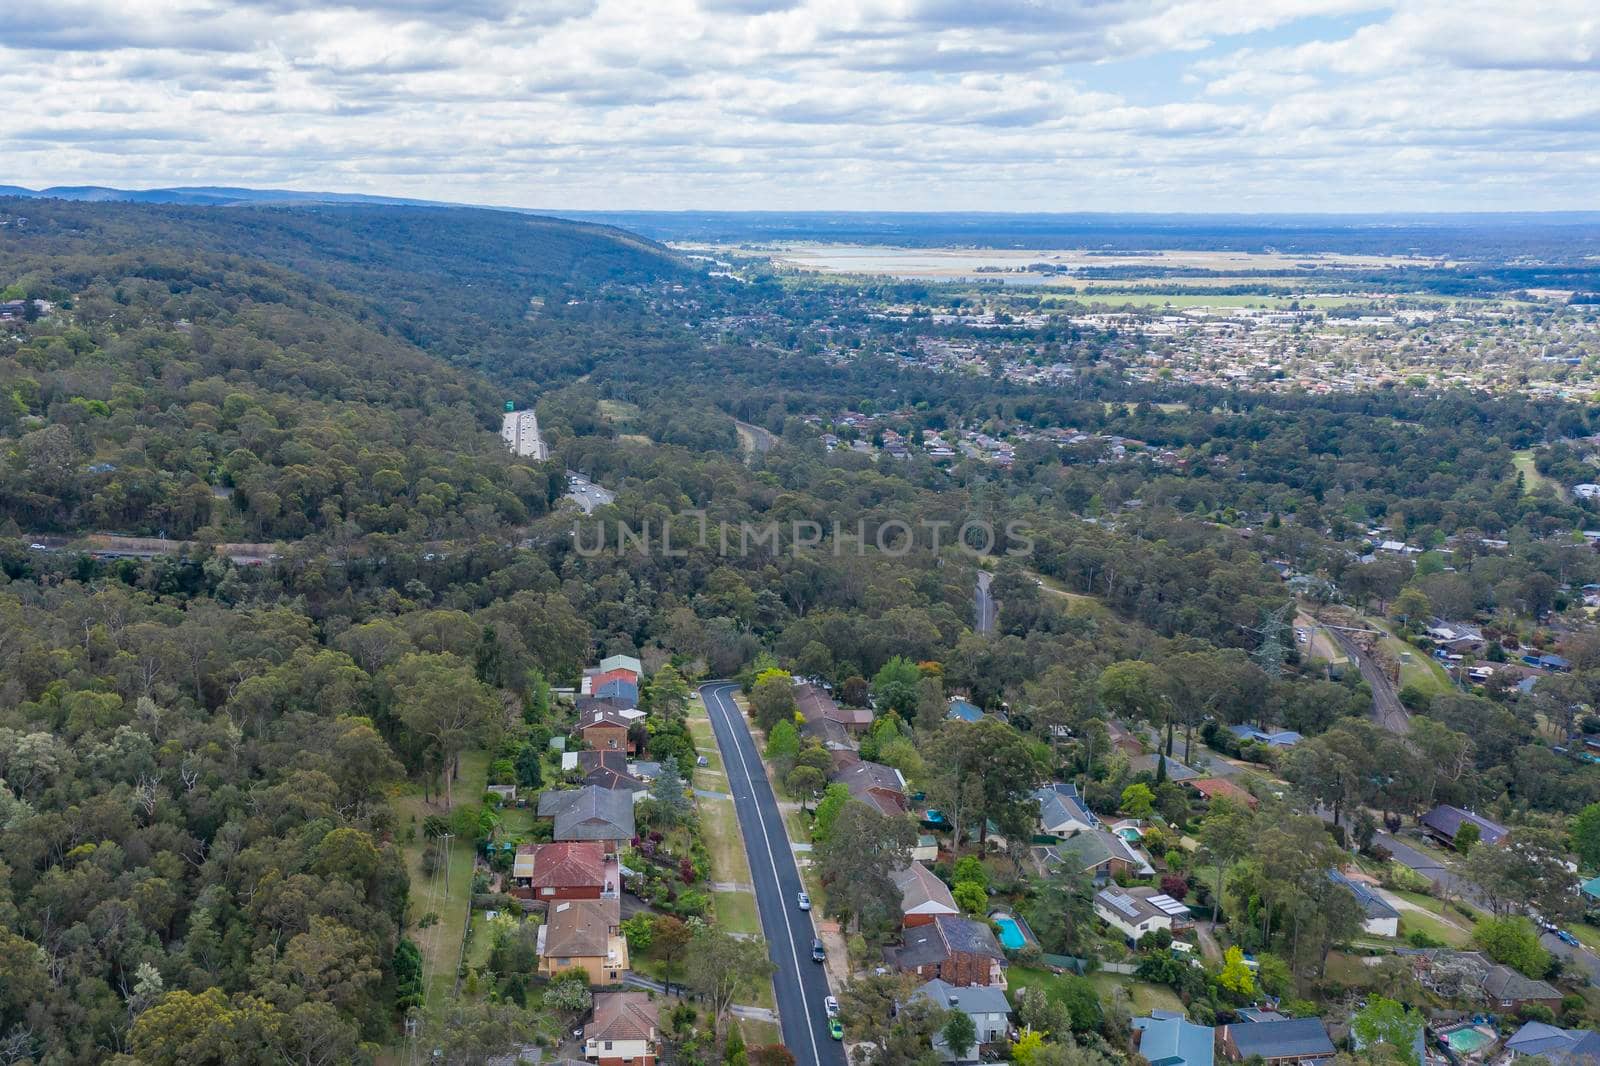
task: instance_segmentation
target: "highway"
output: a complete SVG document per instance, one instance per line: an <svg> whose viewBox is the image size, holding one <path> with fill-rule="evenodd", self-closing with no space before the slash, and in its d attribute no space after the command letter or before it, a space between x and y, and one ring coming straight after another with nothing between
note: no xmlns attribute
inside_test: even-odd
<svg viewBox="0 0 1600 1066"><path fill-rule="evenodd" d="M801 1064L846 1065L842 1044L830 1039L823 1001L830 993L824 966L811 959L811 944L814 934L810 913L799 911L795 899L804 886L798 873L782 816L750 732L732 696L737 686L730 683L710 683L700 688L720 751L746 847L761 925L776 969L773 983L784 1043Z"/></svg>

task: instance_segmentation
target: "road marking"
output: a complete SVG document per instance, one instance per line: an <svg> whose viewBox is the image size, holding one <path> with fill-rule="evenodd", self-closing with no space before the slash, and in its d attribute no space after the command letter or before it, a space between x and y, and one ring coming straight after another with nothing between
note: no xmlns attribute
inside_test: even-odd
<svg viewBox="0 0 1600 1066"><path fill-rule="evenodd" d="M782 887L761 805L754 793L753 780L737 738L733 737L733 748L745 777L760 826L763 847L767 854L779 896L778 902L788 937L789 953L794 964L796 981L803 1008L805 1029L810 1043L814 1062L821 1062L815 1035L814 1022L806 993L798 954L793 941L793 930L787 905L781 900ZM731 734L734 728L728 706L727 688L711 688L710 692L715 696L719 711L724 715L724 724ZM757 900L759 906L761 901L758 893Z"/></svg>

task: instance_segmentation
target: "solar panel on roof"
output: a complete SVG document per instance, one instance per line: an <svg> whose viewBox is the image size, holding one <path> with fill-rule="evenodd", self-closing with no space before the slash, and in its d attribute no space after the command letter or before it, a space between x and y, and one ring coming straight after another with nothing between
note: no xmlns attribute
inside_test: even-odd
<svg viewBox="0 0 1600 1066"><path fill-rule="evenodd" d="M1148 903L1170 916L1188 915L1188 909L1185 905L1165 894L1159 894L1149 898Z"/></svg>
<svg viewBox="0 0 1600 1066"><path fill-rule="evenodd" d="M1137 905L1134 899L1128 896L1120 894L1111 894L1108 901L1119 910L1130 917L1137 917L1138 913Z"/></svg>

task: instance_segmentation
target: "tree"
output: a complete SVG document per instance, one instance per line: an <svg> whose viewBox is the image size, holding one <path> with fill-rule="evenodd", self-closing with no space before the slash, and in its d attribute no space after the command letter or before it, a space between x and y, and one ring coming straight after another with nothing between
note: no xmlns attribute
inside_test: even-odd
<svg viewBox="0 0 1600 1066"><path fill-rule="evenodd" d="M1529 908L1553 922L1573 917L1580 906L1576 875L1568 868L1561 835L1550 831L1519 827L1497 846L1480 846L1472 850L1462 865L1463 878L1474 886L1495 915L1506 915Z"/></svg>
<svg viewBox="0 0 1600 1066"><path fill-rule="evenodd" d="M385 680L394 697L398 719L413 733L428 740L435 756L435 763L444 773L445 807L452 806L452 781L460 753L469 746L487 742L502 712L499 703L465 663L448 653L411 653L385 672Z"/></svg>
<svg viewBox="0 0 1600 1066"><path fill-rule="evenodd" d="M798 709L793 690L794 686L793 679L787 672L776 669L768 669L757 675L750 697L752 714L759 727L764 731L769 731L780 721L787 720L792 721Z"/></svg>
<svg viewBox="0 0 1600 1066"><path fill-rule="evenodd" d="M1592 870L1600 867L1600 803L1591 803L1580 811L1569 823L1569 834L1573 849L1586 869Z"/></svg>
<svg viewBox="0 0 1600 1066"><path fill-rule="evenodd" d="M1022 1033L1010 1048L1011 1061L1022 1066L1037 1066L1045 1045L1044 1036L1038 1032L1030 1030Z"/></svg>
<svg viewBox="0 0 1600 1066"><path fill-rule="evenodd" d="M813 822L813 839L820 845L827 841L840 814L852 799L847 786L839 782L829 784L825 789L822 798L816 806Z"/></svg>
<svg viewBox="0 0 1600 1066"><path fill-rule="evenodd" d="M688 684L676 668L669 663L662 666L651 679L643 694L648 712L669 723L681 720L685 716L690 694Z"/></svg>
<svg viewBox="0 0 1600 1066"><path fill-rule="evenodd" d="M1512 967L1532 978L1541 978L1548 972L1551 962L1551 954L1541 946L1539 931L1528 918L1519 916L1485 918L1474 926L1473 943L1496 961Z"/></svg>
<svg viewBox="0 0 1600 1066"><path fill-rule="evenodd" d="M923 678L915 663L903 657L896 656L889 659L874 677L872 684L872 694L879 710L892 712L909 719L918 706L918 687Z"/></svg>
<svg viewBox="0 0 1600 1066"><path fill-rule="evenodd" d="M826 778L821 770L810 766L797 766L785 777L785 785L790 794L799 798L804 809L821 794L827 786Z"/></svg>
<svg viewBox="0 0 1600 1066"><path fill-rule="evenodd" d="M1255 982L1252 972L1245 962L1242 950L1236 946L1230 946L1225 950L1223 965L1218 977L1219 985L1235 995L1240 1001L1244 1001L1254 994Z"/></svg>
<svg viewBox="0 0 1600 1066"><path fill-rule="evenodd" d="M786 770L788 761L793 759L798 753L800 748L800 740L798 732L792 720L779 720L767 732L767 743L764 756L782 770Z"/></svg>
<svg viewBox="0 0 1600 1066"><path fill-rule="evenodd" d="M1220 796L1212 805L1208 816L1201 822L1199 837L1202 848L1215 868L1216 880L1213 890L1213 922L1217 920L1223 889L1223 877L1225 868L1247 854L1254 839L1254 818L1248 809Z"/></svg>
<svg viewBox="0 0 1600 1066"><path fill-rule="evenodd" d="M1470 854L1473 847L1479 843L1481 836L1479 828L1474 822L1464 822L1458 826L1452 841L1453 845L1458 852L1464 855Z"/></svg>
<svg viewBox="0 0 1600 1066"><path fill-rule="evenodd" d="M661 760L658 777L651 783L650 794L655 803L657 816L668 825L677 825L692 813L692 805L686 783L680 771L676 757L670 755Z"/></svg>
<svg viewBox="0 0 1600 1066"><path fill-rule="evenodd" d="M828 887L827 904L829 913L860 928L873 928L898 918L900 894L891 875L907 865L918 833L907 817L885 815L865 802L850 802L841 810L817 852L823 884Z"/></svg>
<svg viewBox="0 0 1600 1066"><path fill-rule="evenodd" d="M988 896L982 885L972 882L957 882L952 889L952 896L957 905L964 911L970 914L981 914L986 910L988 903Z"/></svg>
<svg viewBox="0 0 1600 1066"><path fill-rule="evenodd" d="M720 1036L722 1023L738 992L768 977L774 967L761 940L736 937L720 927L696 921L688 948L686 982L690 988L707 999L713 1013L713 1029Z"/></svg>
<svg viewBox="0 0 1600 1066"><path fill-rule="evenodd" d="M1422 1066L1417 1057L1417 1048L1421 1046L1422 1016L1415 1011L1408 1010L1398 1001L1375 994L1369 1001L1367 1006L1355 1014L1351 1022L1351 1033L1357 1050L1365 1050L1386 1044L1391 1053L1412 1066Z"/></svg>
<svg viewBox="0 0 1600 1066"><path fill-rule="evenodd" d="M976 1043L977 1035L976 1026L969 1014L957 1009L949 1012L949 1016L942 1029L941 1034L949 1051L959 1059L965 1058L967 1053Z"/></svg>
<svg viewBox="0 0 1600 1066"><path fill-rule="evenodd" d="M1142 783L1136 782L1125 787L1121 795L1119 810L1135 818L1147 818L1153 813L1155 797L1150 788Z"/></svg>
<svg viewBox="0 0 1600 1066"><path fill-rule="evenodd" d="M1160 724L1164 694L1162 690L1160 671L1151 663L1130 660L1110 664L1101 671L1097 687L1097 694L1102 704L1115 715L1129 721L1148 719Z"/></svg>
<svg viewBox="0 0 1600 1066"><path fill-rule="evenodd" d="M1038 811L1031 794L1043 778L1043 771L1031 748L1013 726L987 717L975 723L952 721L943 723L931 742L928 761L934 778L928 791L936 797L940 809L950 815L956 848L960 847L964 826L978 824L980 845L987 840L988 824L993 821L1008 838L1020 838L1029 832Z"/></svg>
<svg viewBox="0 0 1600 1066"><path fill-rule="evenodd" d="M538 789L542 784L542 753L538 747L530 743L521 747L514 762L514 771L518 787L526 791Z"/></svg>

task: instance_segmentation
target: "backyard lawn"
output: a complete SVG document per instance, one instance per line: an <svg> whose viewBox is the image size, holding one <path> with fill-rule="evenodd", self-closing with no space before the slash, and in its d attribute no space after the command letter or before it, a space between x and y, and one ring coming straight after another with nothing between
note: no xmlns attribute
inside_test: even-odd
<svg viewBox="0 0 1600 1066"><path fill-rule="evenodd" d="M452 993L470 904L474 852L471 840L456 838L450 841L448 862L430 876L422 871L423 853L428 848L439 848L440 842L423 837L422 826L426 816L446 813L441 804L425 802L418 788L396 798L394 802L401 831L414 828L414 835L401 845L411 880L407 935L417 944L422 954L427 1000L432 1005ZM454 793L463 803L481 796L487 779L488 752L463 753ZM432 913L437 919L426 928L418 928L419 919Z"/></svg>
<svg viewBox="0 0 1600 1066"><path fill-rule="evenodd" d="M1099 972L1088 975L1089 981L1103 1001L1111 994L1114 988L1122 988L1129 996L1134 1016L1146 1015L1152 1010L1170 1010L1182 1012L1184 1008L1180 999L1171 989L1135 980L1128 976ZM1058 975L1044 968L1012 966L1006 971L1010 989L1040 988L1052 999L1060 1000L1065 997L1068 983L1077 979L1071 974Z"/></svg>

